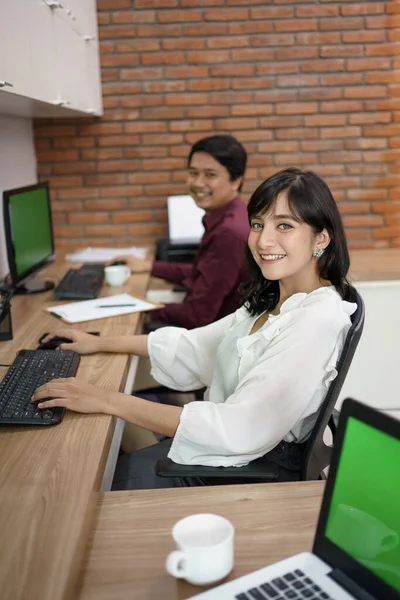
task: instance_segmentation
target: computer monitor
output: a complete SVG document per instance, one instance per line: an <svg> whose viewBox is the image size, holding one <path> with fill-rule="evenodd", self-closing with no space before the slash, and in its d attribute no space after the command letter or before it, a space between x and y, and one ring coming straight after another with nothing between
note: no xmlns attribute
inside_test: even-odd
<svg viewBox="0 0 400 600"><path fill-rule="evenodd" d="M35 293L45 291L54 287L54 283L34 278L26 279L29 275L33 274L46 264L54 259L54 244L48 183L39 183L31 186L9 190L3 192L3 208L5 237L11 281L15 293Z"/></svg>

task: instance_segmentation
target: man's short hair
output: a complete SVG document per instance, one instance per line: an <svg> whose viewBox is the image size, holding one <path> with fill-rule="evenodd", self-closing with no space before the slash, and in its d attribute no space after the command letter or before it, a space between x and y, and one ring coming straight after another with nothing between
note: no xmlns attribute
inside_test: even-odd
<svg viewBox="0 0 400 600"><path fill-rule="evenodd" d="M195 143L194 143L190 151L188 159L188 168L193 155L198 152L204 152L210 155L228 170L230 176L230 180L234 181L245 174L247 159L247 154L245 149L242 144L231 135L214 135L203 138ZM239 190L243 187L241 183Z"/></svg>

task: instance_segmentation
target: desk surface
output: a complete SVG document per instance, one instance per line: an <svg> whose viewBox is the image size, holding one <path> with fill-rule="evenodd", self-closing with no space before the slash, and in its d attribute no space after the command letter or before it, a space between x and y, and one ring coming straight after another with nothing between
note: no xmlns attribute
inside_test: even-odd
<svg viewBox="0 0 400 600"><path fill-rule="evenodd" d="M202 512L213 512L228 518L235 526L235 567L226 580L240 576L299 552L311 550L325 482L282 483L170 489L129 492L107 492L99 503L99 515L90 548L90 552L83 567L83 576L77 600L177 600L188 598L203 589L175 579L165 572L165 560L168 553L175 548L170 534L172 527L176 521L190 514Z"/></svg>
<svg viewBox="0 0 400 600"><path fill-rule="evenodd" d="M45 428L32 427L20 428L3 427L0 431L0 527L2 542L0 546L0 582L2 599L64 600L75 597L74 587L89 533L93 527L96 503L113 432L114 419L105 415L82 415L67 413L59 426ZM40 335L65 325L43 310L43 305L55 304L51 292L25 296L15 296L12 300L12 322L14 337L12 341L0 343L0 363L11 364L17 350L24 348L36 348ZM128 368L128 355L99 354L82 358L77 376L111 390L122 391ZM136 330L139 318L137 313L78 324L79 329L111 335L125 335ZM147 287L149 275L132 276L124 287L104 288L102 295L107 296L129 291L143 295ZM43 276L58 281L68 266L52 264L43 271ZM0 367L0 378L6 370Z"/></svg>

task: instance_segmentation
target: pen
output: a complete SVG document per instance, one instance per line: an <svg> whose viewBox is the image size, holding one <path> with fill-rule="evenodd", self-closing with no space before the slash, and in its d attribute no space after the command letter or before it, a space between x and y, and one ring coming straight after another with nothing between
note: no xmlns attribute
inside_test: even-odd
<svg viewBox="0 0 400 600"><path fill-rule="evenodd" d="M130 304L125 304L107 305L100 305L95 308L112 308L125 307L129 307L136 306L136 304L134 303L128 303Z"/></svg>

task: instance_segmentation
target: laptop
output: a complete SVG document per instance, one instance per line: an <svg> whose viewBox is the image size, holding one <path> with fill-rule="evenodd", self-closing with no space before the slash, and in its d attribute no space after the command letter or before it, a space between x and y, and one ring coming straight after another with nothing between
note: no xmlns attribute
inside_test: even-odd
<svg viewBox="0 0 400 600"><path fill-rule="evenodd" d="M346 399L343 404L330 468L319 517L312 553L301 553L192 597L192 600L352 600L400 600L400 420L392 418L352 399Z"/></svg>

